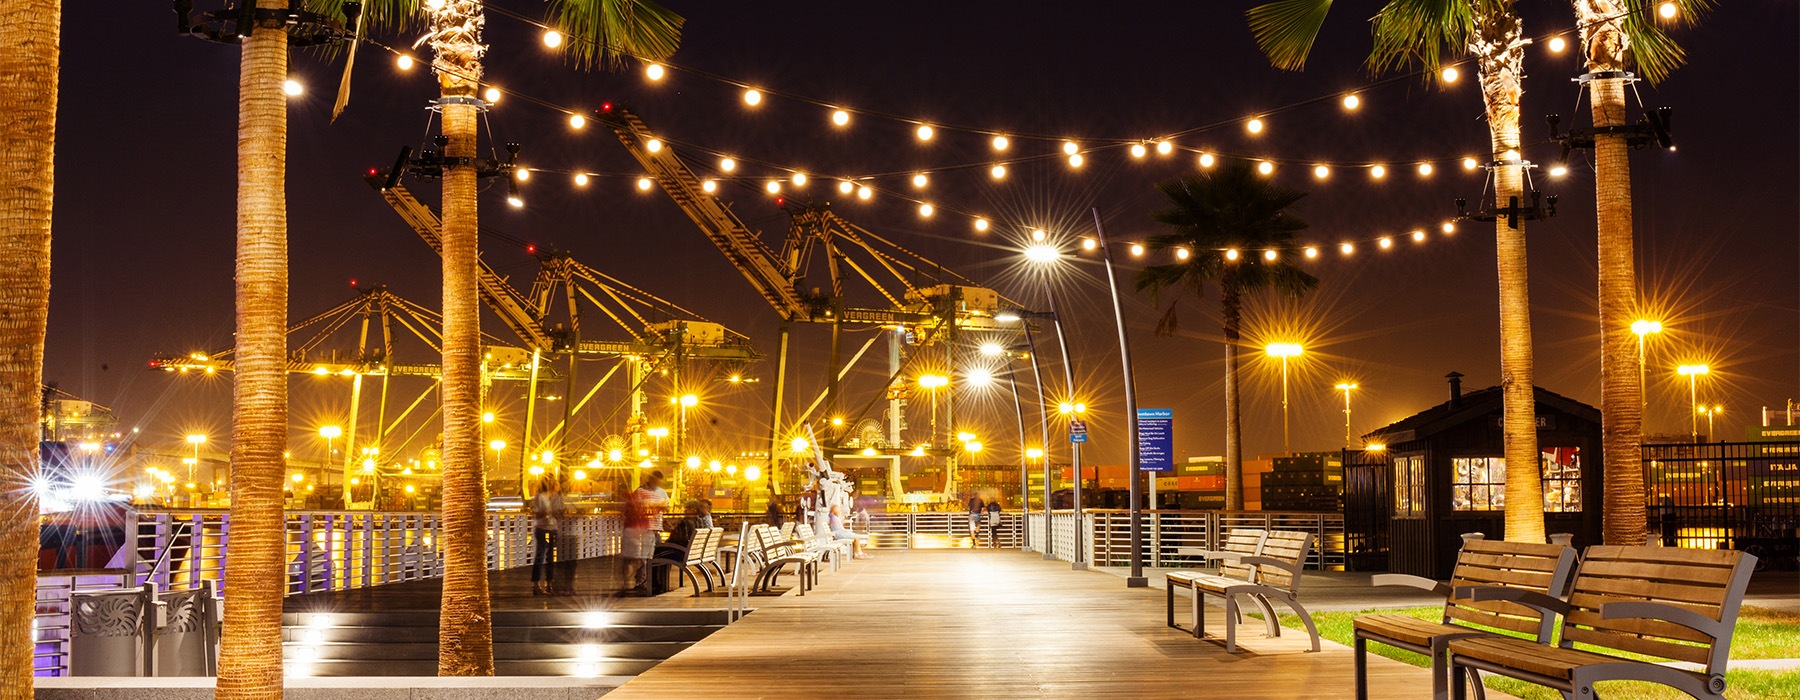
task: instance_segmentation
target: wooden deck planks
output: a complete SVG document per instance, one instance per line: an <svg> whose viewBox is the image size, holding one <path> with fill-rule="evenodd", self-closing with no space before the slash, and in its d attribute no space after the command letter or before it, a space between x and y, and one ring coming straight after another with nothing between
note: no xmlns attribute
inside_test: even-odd
<svg viewBox="0 0 1800 700"><path fill-rule="evenodd" d="M1305 635L1290 631L1278 639L1266 639L1257 620L1240 630L1241 654L1227 654L1220 645L1164 626L1162 590L1125 588L1118 578L1099 573L1069 571L1066 563L1042 561L1037 555L1002 551L919 550L884 553L828 576L807 596L756 599L757 611L606 695L607 700L686 697L727 698L857 697L1352 698L1353 658L1349 648L1326 642L1322 653L1309 654ZM1377 698L1429 698L1428 671L1371 655L1369 676ZM1216 633L1221 611L1208 616Z"/></svg>

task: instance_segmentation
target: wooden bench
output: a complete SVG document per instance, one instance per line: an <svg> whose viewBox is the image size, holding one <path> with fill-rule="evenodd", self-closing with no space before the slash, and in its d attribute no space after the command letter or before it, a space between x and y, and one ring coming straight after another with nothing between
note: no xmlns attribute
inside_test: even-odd
<svg viewBox="0 0 1800 700"><path fill-rule="evenodd" d="M764 525L760 525L752 530L753 545L759 569L754 581L752 590L766 592L774 585L787 566L792 565L799 580L800 595L804 595L807 590L817 582L819 554L805 548L804 543L794 540L781 538L777 529Z"/></svg>
<svg viewBox="0 0 1800 700"><path fill-rule="evenodd" d="M1180 572L1169 574L1171 588L1179 578L1193 591L1192 616L1193 633L1198 638L1205 638L1203 593L1223 598L1226 615L1225 646L1228 652L1236 653L1236 627L1241 621L1241 612L1237 601L1240 596L1247 597L1261 610L1268 636L1279 637L1281 629L1271 602L1278 601L1294 611L1305 625L1310 635L1312 652L1320 651L1319 635L1311 616L1298 601L1297 596L1304 563L1310 554L1313 542L1311 533L1276 530L1264 535L1256 554L1243 556L1227 551L1210 554L1222 559L1233 559L1232 575L1226 575L1228 563L1221 562L1221 575ZM1170 604L1170 625L1174 627L1172 611L1173 590L1168 593ZM1245 572L1240 567L1249 567L1249 579L1239 578Z"/></svg>
<svg viewBox="0 0 1800 700"><path fill-rule="evenodd" d="M659 546L676 550L682 553L683 560L679 562L663 558L653 558L648 565L653 573L658 568L670 568L675 570L677 579L674 587L679 588L684 582L692 586L693 596L698 597L701 592L699 582L704 577L707 593L714 591L714 583L711 571L707 567L709 563L716 568L719 543L723 536L723 528L696 529L691 541L686 547L665 543ZM721 582L724 576L720 573Z"/></svg>
<svg viewBox="0 0 1800 700"><path fill-rule="evenodd" d="M1446 597L1441 620L1435 622L1401 614L1364 615L1353 619L1354 635L1356 698L1367 699L1366 643L1372 641L1426 655L1432 660L1434 699L1443 700L1448 697L1450 673L1445 652L1452 640L1490 634L1458 623L1465 623L1529 634L1540 640L1548 640L1557 618L1539 610L1504 601L1475 601L1454 597L1453 592L1458 587L1499 586L1515 588L1556 596L1565 589L1575 564L1575 550L1562 545L1473 540L1464 543L1449 584L1409 575L1383 574L1372 577L1375 585L1404 585L1432 591Z"/></svg>
<svg viewBox="0 0 1800 700"><path fill-rule="evenodd" d="M1495 673L1558 690L1568 697L1593 698L1595 682L1618 680L1646 681L1669 686L1698 698L1723 699L1731 640L1740 605L1757 558L1739 551L1629 546L1593 546L1585 550L1567 600L1518 588L1490 587L1457 588L1457 595L1479 601L1504 600L1562 615L1558 645L1497 635L1459 639L1448 644L1453 697L1462 700L1466 694L1463 682L1470 668ZM1662 660L1688 662L1704 666L1699 672L1660 663L1633 660L1607 653L1613 651L1639 654ZM1577 643L1600 651L1573 648Z"/></svg>
<svg viewBox="0 0 1800 700"><path fill-rule="evenodd" d="M1237 558L1258 555L1267 531L1253 528L1235 528L1228 531L1219 551L1192 549L1186 553L1218 561L1218 572L1214 574L1198 571L1171 571L1166 577L1166 624L1170 627L1179 629L1174 616L1175 592L1176 588L1187 588L1192 594L1192 611L1190 617L1194 622L1194 633L1197 637L1201 634L1198 624L1201 614L1198 609L1201 605L1200 596L1196 591L1197 581L1228 577L1236 582L1254 582L1255 570L1253 566L1239 563Z"/></svg>

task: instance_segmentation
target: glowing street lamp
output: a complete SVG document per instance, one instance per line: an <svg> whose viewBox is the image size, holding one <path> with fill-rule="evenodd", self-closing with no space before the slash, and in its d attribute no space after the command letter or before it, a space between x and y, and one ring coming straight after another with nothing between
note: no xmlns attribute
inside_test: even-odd
<svg viewBox="0 0 1800 700"><path fill-rule="evenodd" d="M660 440L669 435L669 428L660 426L647 429L646 434L654 438L654 445L657 458L660 459Z"/></svg>
<svg viewBox="0 0 1800 700"><path fill-rule="evenodd" d="M699 400L696 395L689 393L678 397L679 412L675 446L675 452L679 455L683 450L688 431L687 426L687 417L688 409L696 406Z"/></svg>
<svg viewBox="0 0 1800 700"><path fill-rule="evenodd" d="M332 447L332 441L341 436L343 432L341 427L336 425L327 425L319 428L318 433L326 442L326 453L324 461L328 463L331 462L333 450Z"/></svg>
<svg viewBox="0 0 1800 700"><path fill-rule="evenodd" d="M1282 386L1282 405L1284 454L1292 454L1289 438L1288 362L1290 358L1302 355L1303 349L1298 343L1270 343L1265 349L1267 356L1279 358L1281 362Z"/></svg>
<svg viewBox="0 0 1800 700"><path fill-rule="evenodd" d="M189 478L191 481L194 477L195 467L199 461L199 454L200 446L206 442L208 438L203 434L188 434L185 439L193 446L193 454L192 461L189 465Z"/></svg>
<svg viewBox="0 0 1800 700"><path fill-rule="evenodd" d="M1345 449L1349 447L1352 433L1351 428L1351 392L1359 388L1358 384L1345 382L1343 383L1338 383L1334 388L1344 393L1345 401L1345 406L1344 410L1345 418L1345 439L1344 443Z"/></svg>
<svg viewBox="0 0 1800 700"><path fill-rule="evenodd" d="M1648 393L1646 379L1647 356L1646 351L1646 339L1648 335L1662 332L1663 324L1659 321L1644 319L1638 319L1631 324L1631 329L1637 337L1637 350L1640 379L1640 406L1642 414L1647 414L1647 397Z"/></svg>
<svg viewBox="0 0 1800 700"><path fill-rule="evenodd" d="M949 382L948 378L942 375L932 374L925 374L918 377L918 384L930 392L931 402L931 411L930 430L932 437L932 443L936 444L938 440L937 423L937 389L947 386Z"/></svg>
<svg viewBox="0 0 1800 700"><path fill-rule="evenodd" d="M1716 435L1714 422L1715 416L1723 411L1723 405L1706 406L1701 405L1696 407L1696 413L1705 415L1708 419L1709 435L1709 440L1716 440Z"/></svg>
<svg viewBox="0 0 1800 700"><path fill-rule="evenodd" d="M1687 377L1690 385L1690 406L1699 406L1697 399L1697 377L1709 374L1710 368L1706 365L1700 364L1698 365L1680 365L1677 369L1677 374ZM1698 430L1697 426L1698 412L1690 413L1691 423L1691 438L1694 442L1698 442Z"/></svg>

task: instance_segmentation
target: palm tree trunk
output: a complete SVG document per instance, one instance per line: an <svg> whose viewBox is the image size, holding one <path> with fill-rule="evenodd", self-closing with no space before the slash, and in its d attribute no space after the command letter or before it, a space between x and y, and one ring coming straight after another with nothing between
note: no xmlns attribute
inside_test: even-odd
<svg viewBox="0 0 1800 700"><path fill-rule="evenodd" d="M1645 488L1641 456L1643 395L1631 324L1635 308L1635 268L1628 144L1623 134L1595 134L1599 319L1601 326L1601 392L1603 456L1603 542L1614 545L1643 544L1647 529ZM1601 21L1604 17L1617 17L1623 8L1609 0L1575 0L1578 25L1585 28L1583 39L1589 72L1623 71L1628 41L1617 20ZM1597 130L1625 124L1625 81L1617 77L1589 82L1593 123Z"/></svg>
<svg viewBox="0 0 1800 700"><path fill-rule="evenodd" d="M1241 421L1239 378L1240 359L1241 295L1228 279L1221 289L1222 320L1221 324L1225 347L1225 377L1226 431L1225 446L1226 496L1225 509L1229 511L1241 510L1244 505L1242 466Z"/></svg>
<svg viewBox="0 0 1800 700"><path fill-rule="evenodd" d="M225 575L230 603L225 607L216 694L221 700L280 700L283 677L280 616L286 578L284 568L286 539L282 496L287 435L286 327L287 323L287 221L285 203L286 96L282 88L288 72L288 35L283 28L258 28L242 45L239 89L237 253L236 262L236 338L231 449L231 511ZM258 0L261 8L285 8L285 0Z"/></svg>
<svg viewBox="0 0 1800 700"><path fill-rule="evenodd" d="M479 298L477 288L477 173L471 165L446 166L442 183L443 355L442 361L444 574L440 615L438 673L443 676L492 675L494 671L486 547L485 489L481 438ZM450 0L433 18L435 62L441 89L442 135L449 139L444 154L450 158L474 158L477 153L478 107L465 101L476 97L484 48L479 41L484 11L479 0Z"/></svg>
<svg viewBox="0 0 1800 700"><path fill-rule="evenodd" d="M9 495L0 512L0 598L0 700L28 700L34 696L32 630L36 596L36 548L39 521L37 500L26 487L38 473L42 401L42 369L49 297L54 150L58 88L60 0L27 0L0 4L0 480Z"/></svg>
<svg viewBox="0 0 1800 700"><path fill-rule="evenodd" d="M1522 217L1515 230L1503 214L1496 223L1500 315L1504 453L1506 468L1504 528L1507 541L1545 542L1540 457L1537 441L1525 223ZM1494 170L1496 208L1505 208L1515 198L1523 199L1522 168L1519 164L1519 119L1523 64L1522 24L1508 3L1475 5L1490 8L1488 15L1476 17L1480 32L1470 50L1480 63L1479 78L1483 92L1494 160L1505 163Z"/></svg>

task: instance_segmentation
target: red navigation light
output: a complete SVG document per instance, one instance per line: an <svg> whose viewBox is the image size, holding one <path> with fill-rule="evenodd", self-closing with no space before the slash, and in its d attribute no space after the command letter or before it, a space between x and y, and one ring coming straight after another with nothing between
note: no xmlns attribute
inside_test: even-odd
<svg viewBox="0 0 1800 700"><path fill-rule="evenodd" d="M535 244L528 244L526 248L528 254L535 254L536 248Z"/></svg>
<svg viewBox="0 0 1800 700"><path fill-rule="evenodd" d="M776 200L777 205L780 206L785 205L785 197L780 197L778 196Z"/></svg>
<svg viewBox="0 0 1800 700"><path fill-rule="evenodd" d="M613 109L613 105L610 101L602 103L600 111L604 113L610 113Z"/></svg>
<svg viewBox="0 0 1800 700"><path fill-rule="evenodd" d="M372 176L378 174L378 168L371 167L368 171L368 175Z"/></svg>
<svg viewBox="0 0 1800 700"><path fill-rule="evenodd" d="M357 287L357 280L353 278L349 281L351 287Z"/></svg>

